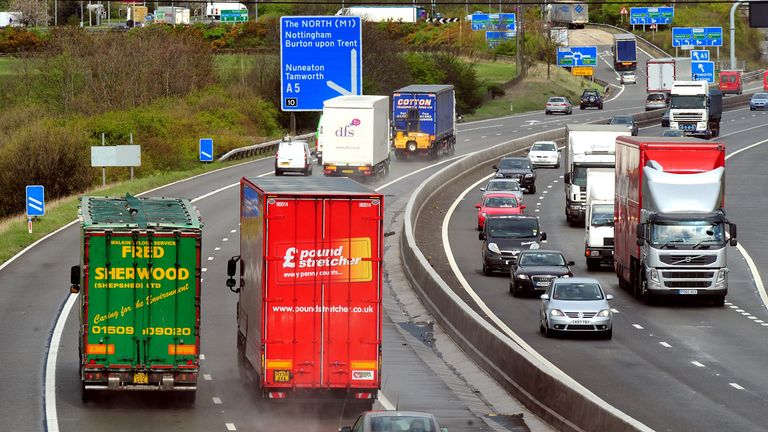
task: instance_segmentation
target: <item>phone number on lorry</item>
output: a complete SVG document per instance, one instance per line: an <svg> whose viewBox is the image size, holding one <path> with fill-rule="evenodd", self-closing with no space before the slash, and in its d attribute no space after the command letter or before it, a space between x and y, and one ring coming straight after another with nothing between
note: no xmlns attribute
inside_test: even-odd
<svg viewBox="0 0 768 432"><path fill-rule="evenodd" d="M141 334L147 336L157 335L172 336L189 336L192 332L191 328L154 327L149 327L141 330ZM133 335L135 332L133 326L92 326L89 331L93 334L102 334Z"/></svg>

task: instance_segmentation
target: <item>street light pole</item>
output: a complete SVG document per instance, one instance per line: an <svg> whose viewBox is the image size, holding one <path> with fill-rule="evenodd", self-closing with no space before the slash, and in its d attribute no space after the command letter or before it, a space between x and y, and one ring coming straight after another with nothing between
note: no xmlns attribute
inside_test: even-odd
<svg viewBox="0 0 768 432"><path fill-rule="evenodd" d="M742 1L735 1L730 11L730 65L732 70L736 70L735 42L735 12L739 5L745 2Z"/></svg>

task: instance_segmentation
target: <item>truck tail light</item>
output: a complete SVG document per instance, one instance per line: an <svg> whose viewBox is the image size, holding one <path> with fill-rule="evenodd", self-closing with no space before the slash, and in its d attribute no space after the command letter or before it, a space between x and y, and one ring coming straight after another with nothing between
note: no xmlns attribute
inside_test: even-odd
<svg viewBox="0 0 768 432"><path fill-rule="evenodd" d="M372 399L374 398L373 393L367 392L357 392L359 393L354 393L354 398L357 399Z"/></svg>
<svg viewBox="0 0 768 432"><path fill-rule="evenodd" d="M267 394L269 399L286 399L287 397L287 393L285 392L268 392L268 394Z"/></svg>

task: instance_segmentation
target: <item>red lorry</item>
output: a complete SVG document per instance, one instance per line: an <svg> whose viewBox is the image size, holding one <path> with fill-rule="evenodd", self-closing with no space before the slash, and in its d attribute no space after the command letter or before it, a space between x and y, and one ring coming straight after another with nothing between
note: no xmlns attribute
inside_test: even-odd
<svg viewBox="0 0 768 432"><path fill-rule="evenodd" d="M621 286L629 289L639 298L649 302L655 297L665 295L707 296L722 305L727 292L726 241L726 226L730 227L730 245L736 244L736 226L724 218L724 181L725 147L722 143L704 141L692 138L673 138L621 136L616 139L614 255L614 267Z"/></svg>
<svg viewBox="0 0 768 432"><path fill-rule="evenodd" d="M241 361L255 370L263 397L274 399L319 396L374 400L381 384L383 235L383 196L347 178L245 178L241 179L240 254L228 262L228 287L239 295L237 310L237 345ZM234 287L239 260L239 287Z"/></svg>

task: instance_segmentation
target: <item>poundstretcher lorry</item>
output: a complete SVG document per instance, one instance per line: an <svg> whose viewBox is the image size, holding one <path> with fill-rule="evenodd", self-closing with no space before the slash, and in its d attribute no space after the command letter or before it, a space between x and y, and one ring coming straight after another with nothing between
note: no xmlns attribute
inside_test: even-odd
<svg viewBox="0 0 768 432"><path fill-rule="evenodd" d="M202 226L199 215L189 200L172 198L138 198L128 195L117 198L85 196L81 198L79 213L81 228L80 264L71 269L71 292L80 294L80 315L79 342L81 387L83 402L87 401L94 390L127 390L178 391L181 399L190 402L194 400L199 372L201 267L200 258Z"/></svg>
<svg viewBox="0 0 768 432"><path fill-rule="evenodd" d="M255 370L263 397L276 399L311 396L374 400L381 385L383 221L383 196L348 178L323 177L319 178L245 178L241 179L240 255L232 258L228 265L228 287L238 294L237 317L237 347L242 366ZM240 261L239 287L234 278Z"/></svg>

